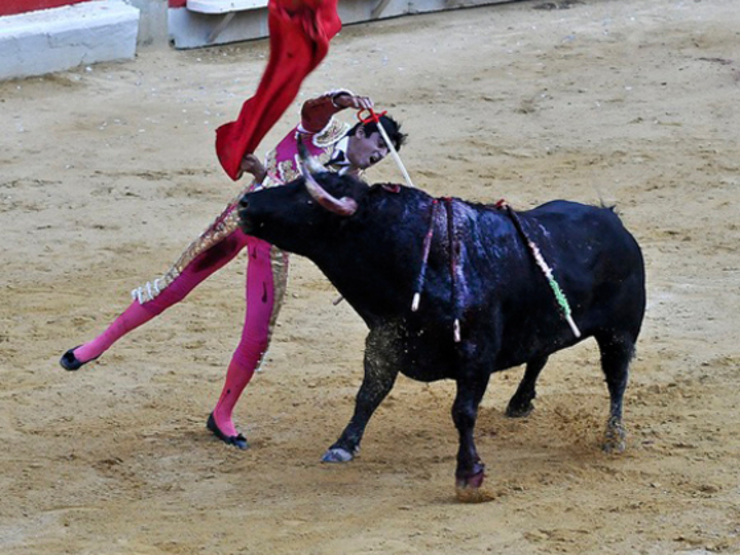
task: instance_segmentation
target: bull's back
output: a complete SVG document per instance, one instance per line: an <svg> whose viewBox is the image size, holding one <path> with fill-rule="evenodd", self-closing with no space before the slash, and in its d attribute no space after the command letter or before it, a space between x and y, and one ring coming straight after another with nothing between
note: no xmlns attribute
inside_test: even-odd
<svg viewBox="0 0 740 555"><path fill-rule="evenodd" d="M644 263L640 247L635 239L612 209L585 205L566 201L554 201L530 211L525 217L531 228L533 223L538 244L546 258L552 260L551 266L556 279L560 276L561 286L570 288L575 301L587 306L608 304L623 296L629 296L641 301L644 309L644 296L645 276Z"/></svg>
<svg viewBox="0 0 740 555"><path fill-rule="evenodd" d="M497 367L504 368L520 364L536 356L545 356L609 328L621 328L635 340L640 329L645 309L645 279L643 258L638 244L611 209L590 206L567 201L553 201L529 211L518 213L524 235L537 246L571 309L573 318L583 335L579 338L575 337L562 314L562 309L550 284L519 233L519 245L526 253L528 264L512 261L512 272L507 277L498 298L501 314L497 314L502 338Z"/></svg>

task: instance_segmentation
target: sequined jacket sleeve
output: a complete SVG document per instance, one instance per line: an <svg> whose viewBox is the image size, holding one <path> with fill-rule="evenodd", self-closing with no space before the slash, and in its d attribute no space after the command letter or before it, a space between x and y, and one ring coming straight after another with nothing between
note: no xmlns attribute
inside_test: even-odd
<svg viewBox="0 0 740 555"><path fill-rule="evenodd" d="M334 90L326 93L316 98L307 101L303 104L301 112L301 123L299 131L312 134L320 134L323 129L327 127L334 115L343 109L334 103L334 99L341 94L351 94L351 92L346 90Z"/></svg>

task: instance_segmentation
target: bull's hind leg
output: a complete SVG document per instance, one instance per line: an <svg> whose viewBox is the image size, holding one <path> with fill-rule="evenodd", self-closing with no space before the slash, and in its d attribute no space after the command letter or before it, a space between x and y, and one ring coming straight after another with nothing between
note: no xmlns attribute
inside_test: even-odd
<svg viewBox="0 0 740 555"><path fill-rule="evenodd" d="M601 354L601 364L606 380L610 396L610 413L606 428L603 449L607 452L624 452L626 432L622 422L623 398L628 381L629 365L634 353L634 339L626 334L616 334L611 333L595 335Z"/></svg>
<svg viewBox="0 0 740 555"><path fill-rule="evenodd" d="M538 377L548 360L547 355L545 357L534 359L527 363L525 373L520 383L516 392L512 397L506 409L506 416L516 418L528 416L535 408L531 401L536 398L536 392L535 388Z"/></svg>

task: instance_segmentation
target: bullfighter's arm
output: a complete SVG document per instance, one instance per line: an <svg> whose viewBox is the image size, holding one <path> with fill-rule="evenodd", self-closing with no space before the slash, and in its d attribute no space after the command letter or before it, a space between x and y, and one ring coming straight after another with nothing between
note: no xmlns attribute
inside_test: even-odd
<svg viewBox="0 0 740 555"><path fill-rule="evenodd" d="M316 98L308 100L302 105L300 131L312 134L318 134L330 123L333 116L340 111L347 108L368 109L373 107L373 101L368 97L355 95L347 90L337 90L328 92Z"/></svg>
<svg viewBox="0 0 740 555"><path fill-rule="evenodd" d="M249 153L243 157L240 167L242 172L246 172L252 175L256 184L261 184L267 174L265 167L259 159L258 157L253 154Z"/></svg>
<svg viewBox="0 0 740 555"><path fill-rule="evenodd" d="M371 109L375 105L369 97L356 95L349 91L343 89L328 92L318 97L308 100L303 104L301 114L301 122L298 127L298 131L310 135L319 134L330 125L335 114L347 108L366 109ZM240 168L243 172L247 172L253 176L253 184L269 186L275 180L267 171L265 167L255 155L248 154L243 158ZM271 183L265 183L266 179Z"/></svg>

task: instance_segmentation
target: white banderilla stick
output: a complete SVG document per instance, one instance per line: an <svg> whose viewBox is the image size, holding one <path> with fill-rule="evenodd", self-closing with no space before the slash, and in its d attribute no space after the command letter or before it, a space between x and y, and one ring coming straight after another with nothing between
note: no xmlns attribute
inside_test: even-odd
<svg viewBox="0 0 740 555"><path fill-rule="evenodd" d="M379 117L377 117L376 121L378 129L390 153L400 170L408 186L412 188L415 188L409 175L395 147L389 137ZM371 109L371 114L376 115Z"/></svg>

